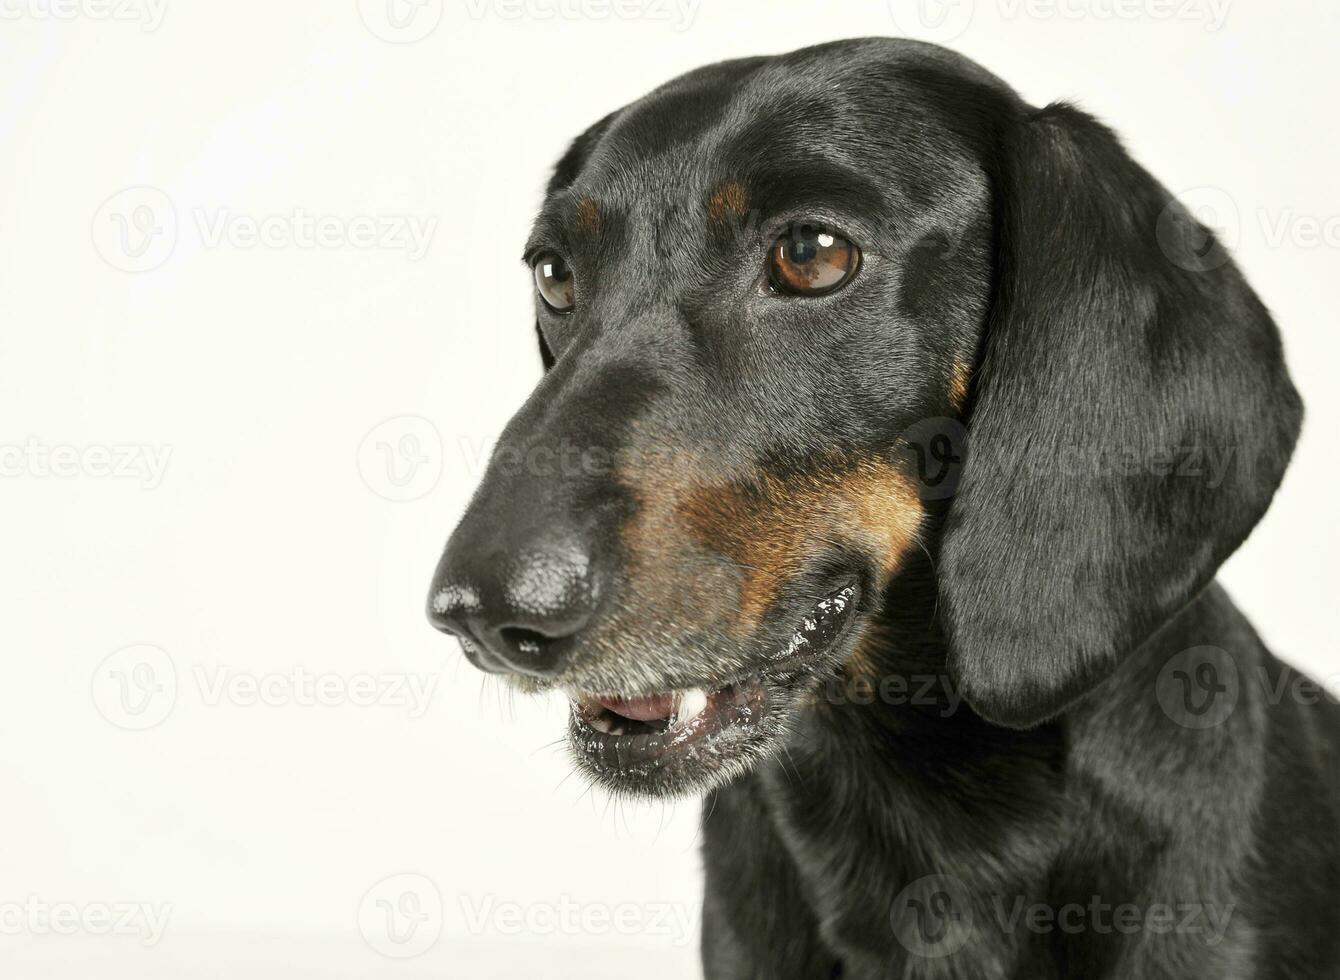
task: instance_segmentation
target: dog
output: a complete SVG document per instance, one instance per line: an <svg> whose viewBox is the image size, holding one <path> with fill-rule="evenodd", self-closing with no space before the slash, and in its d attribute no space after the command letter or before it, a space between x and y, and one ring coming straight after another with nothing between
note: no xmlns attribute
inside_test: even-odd
<svg viewBox="0 0 1340 980"><path fill-rule="evenodd" d="M501 435L485 476L439 561L428 602L432 624L458 637L468 660L527 691L563 691L572 700L569 746L580 770L616 795L703 795L703 964L707 978L1319 978L1340 975L1340 708L1268 652L1214 577L1266 510L1290 458L1303 415L1272 319L1214 236L1127 154L1109 129L1068 103L1032 108L988 71L944 48L908 40L860 39L701 67L605 117L578 136L557 164L523 258L532 271L543 380Z"/></svg>

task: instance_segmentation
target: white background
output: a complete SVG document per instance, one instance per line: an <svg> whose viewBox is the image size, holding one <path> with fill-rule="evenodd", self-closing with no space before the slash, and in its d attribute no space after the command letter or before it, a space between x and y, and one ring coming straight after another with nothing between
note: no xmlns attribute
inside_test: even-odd
<svg viewBox="0 0 1340 980"><path fill-rule="evenodd" d="M1280 655L1330 681L1340 674L1333 557L1340 549L1334 510L1340 238L1334 79L1340 7L1329 1L959 0L922 21L916 4L623 0L623 17L594 0L434 2L214 2L95 0L53 10L31 0L0 0L0 440L7 469L0 481L0 596L5 636L0 718L0 970L5 977L694 977L700 883L695 803L636 808L588 793L560 754L563 705L507 700L424 622L422 607L434 561L480 471L478 460L539 375L521 247L550 167L571 137L611 109L698 64L846 36L901 33L948 41L1016 85L1032 102L1071 97L1116 127L1142 162L1224 229L1241 264L1280 324L1310 417L1293 466L1269 516L1223 574L1230 589ZM100 935L99 908L145 902L167 912L167 931L148 947L140 935ZM347 693L367 676L433 685L424 711L388 694L367 704ZM420 898L419 932L387 934L383 899ZM106 475L100 452L164 461L162 474ZM407 217L433 232L417 253L380 226ZM319 674L336 704L301 704L292 684ZM65 903L93 924L50 929L40 908ZM327 219L322 242L305 237L296 212ZM268 243L248 244L247 222L265 223ZM253 703L246 685L264 680L268 703Z"/></svg>

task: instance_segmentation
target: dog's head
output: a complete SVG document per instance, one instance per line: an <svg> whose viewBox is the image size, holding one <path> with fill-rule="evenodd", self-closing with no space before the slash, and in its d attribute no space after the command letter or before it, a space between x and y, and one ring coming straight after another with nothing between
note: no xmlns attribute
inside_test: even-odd
<svg viewBox="0 0 1340 980"><path fill-rule="evenodd" d="M502 436L482 485L441 559L429 603L433 622L457 635L476 666L510 675L528 689L561 688L573 698L572 748L590 773L616 789L663 793L705 788L754 763L776 745L818 681L847 658L915 548L932 552L950 671L973 709L995 724L1029 727L1061 712L1202 587L1266 509L1292 449L1301 413L1270 318L1209 233L1124 153L1108 130L1071 107L1029 108L992 75L948 51L911 42L866 39L714 66L690 73L596 123L559 162L525 255L537 280L536 313L546 376Z"/></svg>

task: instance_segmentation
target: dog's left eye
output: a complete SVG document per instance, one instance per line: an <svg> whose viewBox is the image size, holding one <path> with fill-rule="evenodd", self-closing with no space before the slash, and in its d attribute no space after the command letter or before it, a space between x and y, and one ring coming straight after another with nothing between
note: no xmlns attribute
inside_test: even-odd
<svg viewBox="0 0 1340 980"><path fill-rule="evenodd" d="M544 302L555 312L564 313L570 312L575 304L575 277L565 261L560 257L552 253L546 253L539 256L534 263L533 269L536 286Z"/></svg>
<svg viewBox="0 0 1340 980"><path fill-rule="evenodd" d="M857 246L845 238L818 227L798 224L793 226L775 241L770 254L770 276L773 286L783 292L798 295L817 295L833 291L847 282L857 270L860 260L860 252Z"/></svg>

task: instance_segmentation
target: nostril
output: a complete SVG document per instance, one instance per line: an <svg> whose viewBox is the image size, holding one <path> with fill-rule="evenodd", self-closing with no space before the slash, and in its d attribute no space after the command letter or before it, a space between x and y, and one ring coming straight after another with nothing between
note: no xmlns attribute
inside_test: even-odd
<svg viewBox="0 0 1340 980"><path fill-rule="evenodd" d="M593 617L600 597L599 580L586 543L551 532L528 541L523 548L503 548L489 536L483 544L462 545L454 539L440 561L429 603L429 618L437 628L460 637L468 658L478 667L549 677L560 672L577 645L576 637Z"/></svg>
<svg viewBox="0 0 1340 980"><path fill-rule="evenodd" d="M488 647L511 668L521 673L537 676L548 676L560 669L565 659L568 648L562 636L554 637L529 627L510 625L491 629L484 632Z"/></svg>
<svg viewBox="0 0 1340 980"><path fill-rule="evenodd" d="M533 657L542 654L547 646L554 641L550 638L535 630L522 627L501 627L498 631L499 638L508 648Z"/></svg>

